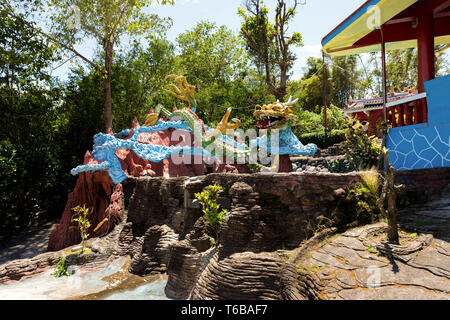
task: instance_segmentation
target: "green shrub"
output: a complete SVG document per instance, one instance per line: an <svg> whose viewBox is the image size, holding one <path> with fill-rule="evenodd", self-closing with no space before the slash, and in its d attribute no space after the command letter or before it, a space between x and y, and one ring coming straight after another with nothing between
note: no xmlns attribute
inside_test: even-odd
<svg viewBox="0 0 450 320"><path fill-rule="evenodd" d="M213 240L214 243L217 244L217 242L223 218L227 212L227 210L223 209L220 211L220 206L217 202L217 200L219 193L223 192L223 188L215 184L210 186L201 192L195 194L196 201L198 201L202 207L202 210L204 214L203 219L207 222L209 227L208 230L209 235Z"/></svg>
<svg viewBox="0 0 450 320"><path fill-rule="evenodd" d="M377 165L379 158L381 154L381 148L378 144L378 138L375 136L369 136L364 130L363 126L360 122L356 122L356 123L348 128L345 134L345 140L343 144L343 148L346 154L356 166L362 169L368 169L372 167Z"/></svg>
<svg viewBox="0 0 450 320"><path fill-rule="evenodd" d="M362 181L357 183L354 187L347 190L346 199L347 202L352 204L353 208L350 212L352 212L351 220L356 221L360 224L366 224L373 223L379 220L381 213L377 203L380 196L381 189L381 185L378 172L374 169L360 174Z"/></svg>
<svg viewBox="0 0 450 320"><path fill-rule="evenodd" d="M0 230L13 231L32 226L54 216L63 210L68 191L66 186L70 175L62 165L53 149L49 147L26 147L19 145L15 145L2 141L0 145Z"/></svg>
<svg viewBox="0 0 450 320"><path fill-rule="evenodd" d="M315 133L324 132L325 130L324 123L325 125L325 115L322 107L320 113L317 113L305 110L297 110L296 113L298 119L294 125L293 123L293 132L298 136L309 133ZM328 132L335 130L345 130L348 128L349 122L348 118L343 114L342 110L337 107L331 104L327 109L327 128Z"/></svg>
<svg viewBox="0 0 450 320"><path fill-rule="evenodd" d="M298 137L300 141L304 144L312 143L316 144L319 148L324 149L329 147L335 144L343 142L345 140L345 136L346 130L333 130L327 134L326 136L324 132L317 132L307 133L302 135Z"/></svg>

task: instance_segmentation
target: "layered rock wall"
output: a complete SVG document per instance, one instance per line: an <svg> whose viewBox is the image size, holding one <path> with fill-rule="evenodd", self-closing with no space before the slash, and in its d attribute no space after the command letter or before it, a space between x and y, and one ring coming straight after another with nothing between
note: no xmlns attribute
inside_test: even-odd
<svg viewBox="0 0 450 320"><path fill-rule="evenodd" d="M214 174L193 178L144 178L134 179L124 186L125 190L134 188L128 206L128 219L121 235L121 254L132 254L131 272L141 274L157 271L167 271L169 277L166 289L167 294L175 298L260 299L281 299L286 285L281 281L280 272L285 260L283 251L297 248L323 217L330 215L332 205L340 194L337 190L344 188L359 180L358 174L300 174ZM218 202L230 212L223 221L218 246L212 246L208 236L199 206L193 202L195 193L212 184L218 184L225 189Z"/></svg>
<svg viewBox="0 0 450 320"><path fill-rule="evenodd" d="M169 274L166 292L170 297L186 299L317 299L317 285L309 274L299 271L292 262L298 258L292 256L293 252L303 255L304 250L314 239L304 242L312 234L323 219L332 217L331 213L344 190L360 179L358 173L339 174L302 172L286 174L213 174L197 177L128 179L124 184L125 203L128 214L128 219L120 236L120 254L132 254L131 272L139 274L165 271ZM403 172L398 175L396 183L405 183L407 195L418 202L427 201L448 189L450 169L434 169L422 172ZM193 201L195 194L213 183L223 187L224 191L218 201L230 213L224 218L217 246L211 245L199 205Z"/></svg>

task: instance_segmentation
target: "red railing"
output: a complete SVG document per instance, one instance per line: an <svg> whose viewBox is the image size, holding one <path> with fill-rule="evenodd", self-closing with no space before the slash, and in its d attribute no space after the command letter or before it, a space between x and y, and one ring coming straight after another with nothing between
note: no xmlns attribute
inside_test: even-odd
<svg viewBox="0 0 450 320"><path fill-rule="evenodd" d="M389 123L391 123L392 127L398 127L422 123L427 123L427 108L426 93L422 93L420 94L397 100L386 104L387 112L387 118Z"/></svg>

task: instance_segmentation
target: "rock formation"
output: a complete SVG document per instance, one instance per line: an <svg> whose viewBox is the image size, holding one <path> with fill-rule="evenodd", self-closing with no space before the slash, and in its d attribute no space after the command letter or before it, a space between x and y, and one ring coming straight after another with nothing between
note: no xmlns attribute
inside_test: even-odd
<svg viewBox="0 0 450 320"><path fill-rule="evenodd" d="M281 250L292 250L305 240L322 217L330 214L328 208L338 196L334 191L360 180L357 174L303 174L214 174L193 178L182 177L169 179L157 178L146 178L132 179L124 189L134 188L129 202L127 223L121 234L121 254L132 253L131 272L141 274L166 270L169 276L166 292L174 298L261 299L280 299L283 292L279 274L285 258ZM214 183L221 185L226 190L218 202L230 212L223 222L218 247L212 247L206 232L201 210L193 201L195 193Z"/></svg>
<svg viewBox="0 0 450 320"><path fill-rule="evenodd" d="M397 176L399 182L407 184L406 193L410 197L422 193L420 200L441 199L411 206L400 212L402 235L399 246L383 242L382 234L386 232L386 226L382 223L355 228L336 234L336 227L321 231L320 224L324 218L331 218L336 201L343 195L344 189L360 179L358 173L344 174L316 173L267 174L214 174L198 177L143 177L126 179L121 187L122 192L116 203L123 203L122 211L125 218L108 236L87 240L92 251L87 256L69 260L73 265L104 266L119 255L131 257L129 271L138 275L167 272L168 278L166 292L170 297L184 299L412 299L448 299L450 292L448 267L449 263L450 190L449 185L450 169L427 169L421 172L403 172ZM193 201L195 193L214 183L222 186L225 190L218 199L221 207L230 210L223 222L221 232L216 246L211 244L199 205ZM0 266L0 283L23 279L54 266L62 251L43 254L32 259L15 260ZM379 273L381 281L372 282L375 271Z"/></svg>
<svg viewBox="0 0 450 320"><path fill-rule="evenodd" d="M49 251L56 251L74 244L81 242L81 237L79 231L75 229L68 229L72 225L71 220L73 213L71 209L79 205L85 204L91 210L88 217L91 222L91 227L87 233L92 237L96 237L104 234L110 231L122 218L122 210L123 206L122 199L122 184L114 185L111 180L107 172L88 172L80 174L73 192L68 195L68 199L60 222L52 232L49 239L48 248ZM83 162L93 164L98 162L87 152ZM109 220L101 226L96 232L93 231L96 226L106 218Z"/></svg>
<svg viewBox="0 0 450 320"><path fill-rule="evenodd" d="M114 185L106 170L99 172L88 172L80 173L75 188L69 195L60 223L51 234L48 245L48 251L55 251L79 243L81 239L78 230L68 229L71 224L70 220L73 213L71 208L84 204L92 210L89 218L92 226L89 232L92 238L109 232L116 223L122 219L121 207L122 188L121 184ZM195 156L189 156L189 161L183 161L185 156L174 156L157 163L148 161L139 157L131 150L124 149L117 151L116 155L121 163L122 168L129 177L151 176L175 177L184 176L195 176L205 174L208 170L204 161ZM186 141L194 141L192 134L187 132L180 136L178 140L174 140L172 134L174 129L167 130L150 133L140 133L136 141L143 143L168 146L186 143ZM251 173L246 165L222 165L214 162L210 167L210 172L232 172L237 173L242 172ZM83 164L95 164L100 163L92 157L91 153L87 150ZM140 126L135 117L130 132L126 138L130 138L133 134L133 130ZM104 218L108 218L108 222L95 232L93 230ZM110 129L109 134L114 134Z"/></svg>

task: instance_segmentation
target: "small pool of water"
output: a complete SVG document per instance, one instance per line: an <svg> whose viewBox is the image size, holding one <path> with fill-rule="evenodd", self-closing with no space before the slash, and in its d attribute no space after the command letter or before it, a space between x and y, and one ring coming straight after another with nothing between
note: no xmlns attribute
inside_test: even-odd
<svg viewBox="0 0 450 320"><path fill-rule="evenodd" d="M122 257L115 260L102 270L90 271L78 268L73 275L65 277L57 278L52 275L53 271L52 269L46 271L38 276L13 283L0 285L0 300L53 300L74 299L91 300L89 299L128 300L157 300L168 299L163 291L168 280L161 275L145 277L141 277L129 274L127 270L129 263L129 258Z"/></svg>
<svg viewBox="0 0 450 320"><path fill-rule="evenodd" d="M138 286L134 288L128 289L111 291L111 293L99 299L106 300L168 300L169 298L165 295L164 290L167 280L161 277L149 283L143 284Z"/></svg>

